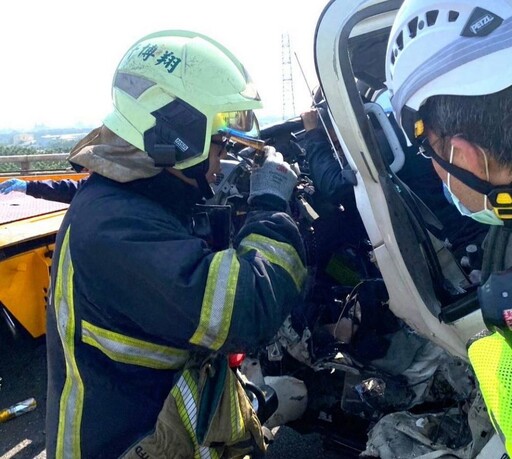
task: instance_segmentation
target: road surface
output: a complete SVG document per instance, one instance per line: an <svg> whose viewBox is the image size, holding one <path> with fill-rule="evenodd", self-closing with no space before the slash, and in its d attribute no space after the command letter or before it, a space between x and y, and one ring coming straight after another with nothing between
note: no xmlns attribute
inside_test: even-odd
<svg viewBox="0 0 512 459"><path fill-rule="evenodd" d="M33 340L21 332L15 340L0 317L0 375L1 379L0 396L0 410L33 396L38 403L35 410L0 425L0 459L46 459L44 425L46 394L46 348L44 338ZM316 432L300 433L295 429L285 426L276 431L275 441L269 448L267 459L345 459L358 456L339 451L328 434Z"/></svg>

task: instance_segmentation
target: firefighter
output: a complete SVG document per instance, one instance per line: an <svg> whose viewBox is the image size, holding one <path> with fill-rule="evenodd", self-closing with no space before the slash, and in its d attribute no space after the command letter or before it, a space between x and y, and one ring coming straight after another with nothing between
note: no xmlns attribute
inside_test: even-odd
<svg viewBox="0 0 512 459"><path fill-rule="evenodd" d="M509 270L512 265L511 236L512 198L512 75L510 68L512 53L512 2L508 0L485 2L477 0L459 0L442 3L422 0L406 0L398 12L389 37L386 59L386 77L395 116L411 142L419 146L421 154L431 160L437 173L444 183L445 191L461 214L491 227L486 238L482 282L478 294L483 317L489 331L478 336L468 344L469 357L494 426L504 441L508 453L512 454L512 370L511 307L508 289L512 283Z"/></svg>
<svg viewBox="0 0 512 459"><path fill-rule="evenodd" d="M229 457L226 447L241 442L261 445L260 427L233 372L226 368L225 353L251 350L267 344L296 303L300 303L306 275L303 244L297 227L286 211L297 177L281 155L270 147L266 147L267 160L251 173L248 217L230 248L215 252L194 232L192 213L195 204L211 196L212 186L226 152L225 128L257 136L257 122L253 110L261 107L260 97L242 64L225 47L208 37L191 31L169 30L142 37L126 52L115 72L112 90L113 108L101 125L78 143L70 154L70 162L87 169L91 175L74 196L59 232L53 261L47 337L48 352L47 453L49 458L179 457ZM196 361L209 363L193 366Z"/></svg>

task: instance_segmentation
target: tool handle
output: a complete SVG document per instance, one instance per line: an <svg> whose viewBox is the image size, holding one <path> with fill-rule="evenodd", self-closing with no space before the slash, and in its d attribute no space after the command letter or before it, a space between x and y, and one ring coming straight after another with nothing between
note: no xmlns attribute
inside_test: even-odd
<svg viewBox="0 0 512 459"><path fill-rule="evenodd" d="M253 159L253 165L257 167L261 167L265 161L268 155L267 151L263 149L261 150L256 150Z"/></svg>

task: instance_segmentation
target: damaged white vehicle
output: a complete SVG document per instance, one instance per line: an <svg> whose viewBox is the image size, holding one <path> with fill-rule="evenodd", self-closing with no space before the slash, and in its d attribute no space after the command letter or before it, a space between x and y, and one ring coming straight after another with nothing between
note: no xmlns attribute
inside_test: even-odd
<svg viewBox="0 0 512 459"><path fill-rule="evenodd" d="M303 398L291 393L289 401L301 400L300 408L286 420L299 429L325 430L332 448L351 457L410 458L503 458L508 456L489 419L467 357L466 342L485 328L477 297L482 259L481 244L488 227L462 216L443 194L442 185L429 160L418 155L392 117L385 81L385 58L389 33L401 0L332 0L325 8L317 24L314 49L316 69L320 85L315 106L323 109L324 124L332 124L339 155L346 171L353 171L358 183L352 188L354 204L339 202L343 207L326 203L308 169L307 142L299 120L262 130L262 138L282 151L288 161L299 163L302 178L291 206L303 231L310 262L311 281L305 306L297 309L279 333L278 339L256 360L246 360L245 373L258 380L284 375L295 377L307 387L307 409ZM439 2L436 20L450 20L451 9ZM255 376L247 366L261 364L262 373Z"/></svg>
<svg viewBox="0 0 512 459"><path fill-rule="evenodd" d="M437 198L444 199L440 181L436 192L436 178L425 179L431 164L408 147L386 112L385 59L388 38L395 14L402 2L397 0L381 1L337 0L328 4L318 22L315 43L315 62L320 83L350 168L357 171L358 184L354 189L357 206L371 242L372 251L387 289L390 310L420 336L429 340L414 357L412 365L402 372L410 387L427 367L441 373L456 394L454 406L442 410L413 414L403 411L382 417L371 430L365 454L382 457L503 457L504 449L497 437L489 424L467 362L466 345L469 339L485 328L476 295L481 258L479 248L485 230L467 218L449 217L450 205L444 207ZM410 342L397 344L394 338L385 356L393 357L393 344L397 349L411 356ZM453 12L449 5L438 4L437 21L448 21Z"/></svg>

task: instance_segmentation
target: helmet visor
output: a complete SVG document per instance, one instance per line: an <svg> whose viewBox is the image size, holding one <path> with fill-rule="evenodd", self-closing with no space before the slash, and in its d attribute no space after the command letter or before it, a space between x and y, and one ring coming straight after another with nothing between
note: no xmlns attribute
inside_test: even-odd
<svg viewBox="0 0 512 459"><path fill-rule="evenodd" d="M255 115L252 110L241 110L243 111L224 112L220 113L216 116L215 131L217 132L221 131L234 130L242 132L253 137L259 137L259 126Z"/></svg>

